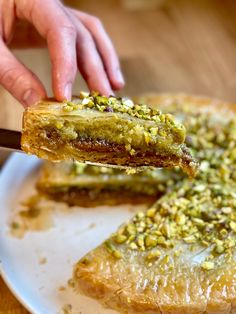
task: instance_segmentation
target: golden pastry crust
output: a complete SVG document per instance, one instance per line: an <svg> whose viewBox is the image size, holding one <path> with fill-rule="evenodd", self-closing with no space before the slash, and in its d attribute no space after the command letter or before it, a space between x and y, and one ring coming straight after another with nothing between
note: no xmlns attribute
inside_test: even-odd
<svg viewBox="0 0 236 314"><path fill-rule="evenodd" d="M216 147L220 141L222 145L214 152L211 146L204 142L204 134L201 134L202 139L189 139L200 141L197 147L202 146L198 156L202 156L204 148L209 156L215 157L216 161L212 160L203 162L202 170L196 180L190 183L185 181L176 186L176 193L167 194L158 201L153 207L160 210L160 217L150 209L150 214L141 214L120 228L114 236L94 250L90 252L75 265L73 276L73 281L76 290L99 300L106 306L117 310L123 313L164 314L211 314L236 313L236 280L235 223L235 215L236 197L234 188L236 179L235 175L234 150L236 140L234 131L222 137L220 124L234 119L236 105L209 99L182 95L153 95L144 97L151 105L167 106L170 111L185 107L185 112L201 112L203 117L209 113L214 113L216 126L211 129L217 132L209 135L213 140ZM163 227L151 240L150 236L147 243L147 235L158 230L159 222L154 228L152 219L163 222L170 221L175 235L170 235L168 229ZM140 237L143 229L140 223L135 223L139 218L141 222L145 216L145 245ZM132 239L133 227L129 224L136 224L135 235ZM223 163L226 158L231 158L231 164L227 160L227 168ZM231 148L226 152L231 154L224 156L224 147L227 151L227 145ZM162 239L163 243L157 246L155 241ZM175 206L177 212L183 216L175 216ZM179 212L182 201L184 210ZM235 128L236 122L228 127ZM183 231L187 238L182 238ZM206 167L213 168L206 171Z"/></svg>
<svg viewBox="0 0 236 314"><path fill-rule="evenodd" d="M139 262L134 253L123 251L122 252L126 258L118 260L109 254L103 244L85 257L92 260L90 263L85 260L80 261L75 267L73 280L76 290L86 295L97 299L102 302L104 306L118 310L122 313L165 314L188 314L235 313L236 309L236 293L235 288L236 264L231 264L224 268L220 269L218 273L209 274L197 267L188 266L188 260L185 260L185 264L175 265L171 269L166 268L165 275L159 273L145 263ZM166 284L158 284L159 280ZM137 271L133 270L137 267Z"/></svg>

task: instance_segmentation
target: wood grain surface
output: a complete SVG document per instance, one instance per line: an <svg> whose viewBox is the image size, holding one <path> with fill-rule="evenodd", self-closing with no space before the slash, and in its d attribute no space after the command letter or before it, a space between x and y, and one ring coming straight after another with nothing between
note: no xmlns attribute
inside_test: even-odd
<svg viewBox="0 0 236 314"><path fill-rule="evenodd" d="M121 94L126 95L133 95L150 92L182 92L221 98L228 101L236 101L236 0L172 0L162 1L162 5L152 9L146 8L142 10L124 9L125 0L121 1L115 0L72 0L66 2L101 18L109 34L112 38L121 60L122 67L125 75L126 85ZM43 49L31 49L29 50L14 50L14 54L38 75L44 83L51 95L50 70L50 64L47 51ZM0 126L20 130L21 126L21 117L23 109L17 101L0 87L1 112L0 117ZM0 314L22 314L28 313L16 300L0 278ZM86 87L79 74L74 87L75 94Z"/></svg>

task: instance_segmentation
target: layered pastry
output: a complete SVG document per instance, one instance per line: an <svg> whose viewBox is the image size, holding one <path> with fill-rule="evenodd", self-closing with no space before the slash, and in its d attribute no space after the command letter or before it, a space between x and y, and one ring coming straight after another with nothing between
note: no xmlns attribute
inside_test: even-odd
<svg viewBox="0 0 236 314"><path fill-rule="evenodd" d="M236 179L236 122L234 105L225 104L218 102L186 96L167 96L150 97L154 103L178 114L188 129L189 136L187 140L194 154L201 162L200 170L194 182L183 179L175 183L172 190L163 195L160 199L145 212L139 212L128 222L124 224L102 244L82 258L75 266L73 276L73 283L76 290L99 300L107 307L118 310L123 313L164 314L190 313L194 314L221 313L236 313Z"/></svg>
<svg viewBox="0 0 236 314"><path fill-rule="evenodd" d="M184 143L186 130L183 125L175 120L172 115L168 113L164 114L157 109L151 108L143 104L135 103L131 99L100 96L95 93L81 93L79 97L74 99L70 102L60 103L50 100L41 101L25 110L23 121L22 149L39 157L53 161L72 160L127 167L134 167L149 166L170 168L176 166L180 167L192 177L197 171L197 164Z"/></svg>
<svg viewBox="0 0 236 314"><path fill-rule="evenodd" d="M39 179L37 183L37 188L39 192L48 198L58 201L63 201L70 205L76 205L86 207L91 207L99 205L115 205L128 203L135 204L151 204L167 190L173 185L174 180L177 180L178 175L168 171L164 172L157 169L151 169L133 174L127 174L127 171L105 167L88 165L82 163L65 161L60 163L45 162L42 167Z"/></svg>

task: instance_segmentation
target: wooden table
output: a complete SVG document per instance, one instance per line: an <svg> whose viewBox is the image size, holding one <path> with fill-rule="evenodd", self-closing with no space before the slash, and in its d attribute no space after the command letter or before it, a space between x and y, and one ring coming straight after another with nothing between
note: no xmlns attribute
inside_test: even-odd
<svg viewBox="0 0 236 314"><path fill-rule="evenodd" d="M126 95L132 95L149 92L185 92L216 97L231 101L236 101L236 0L180 0L164 1L163 5L155 9L135 10L124 10L118 0L73 0L68 2L72 4L76 3L78 7L100 17L113 40L120 57L127 84L122 93ZM13 52L41 78L50 93L50 65L48 55L45 50L36 49L24 51L17 50ZM1 110L0 121L0 126L15 129L21 129L21 121L22 107L4 90L0 89ZM25 309L19 304L0 278L0 313L8 314L27 313ZM75 93L86 87L84 82L79 76L74 87Z"/></svg>

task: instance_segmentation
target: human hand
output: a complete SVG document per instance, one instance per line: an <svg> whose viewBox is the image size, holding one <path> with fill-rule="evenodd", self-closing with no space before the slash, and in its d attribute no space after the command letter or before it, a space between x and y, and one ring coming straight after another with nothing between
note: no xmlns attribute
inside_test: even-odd
<svg viewBox="0 0 236 314"><path fill-rule="evenodd" d="M32 24L40 35L46 39L52 65L52 87L56 99L60 101L71 98L72 87L78 69L84 78L90 90L94 90L106 95L112 94L114 90L118 90L124 86L124 81L122 76L118 59L113 46L99 19L88 14L66 7L58 0L0 0L0 83L16 98L25 106L28 106L42 98L46 97L46 92L44 86L37 76L22 64L11 52L7 46L10 42L14 33L14 27L18 19L27 21Z"/></svg>

